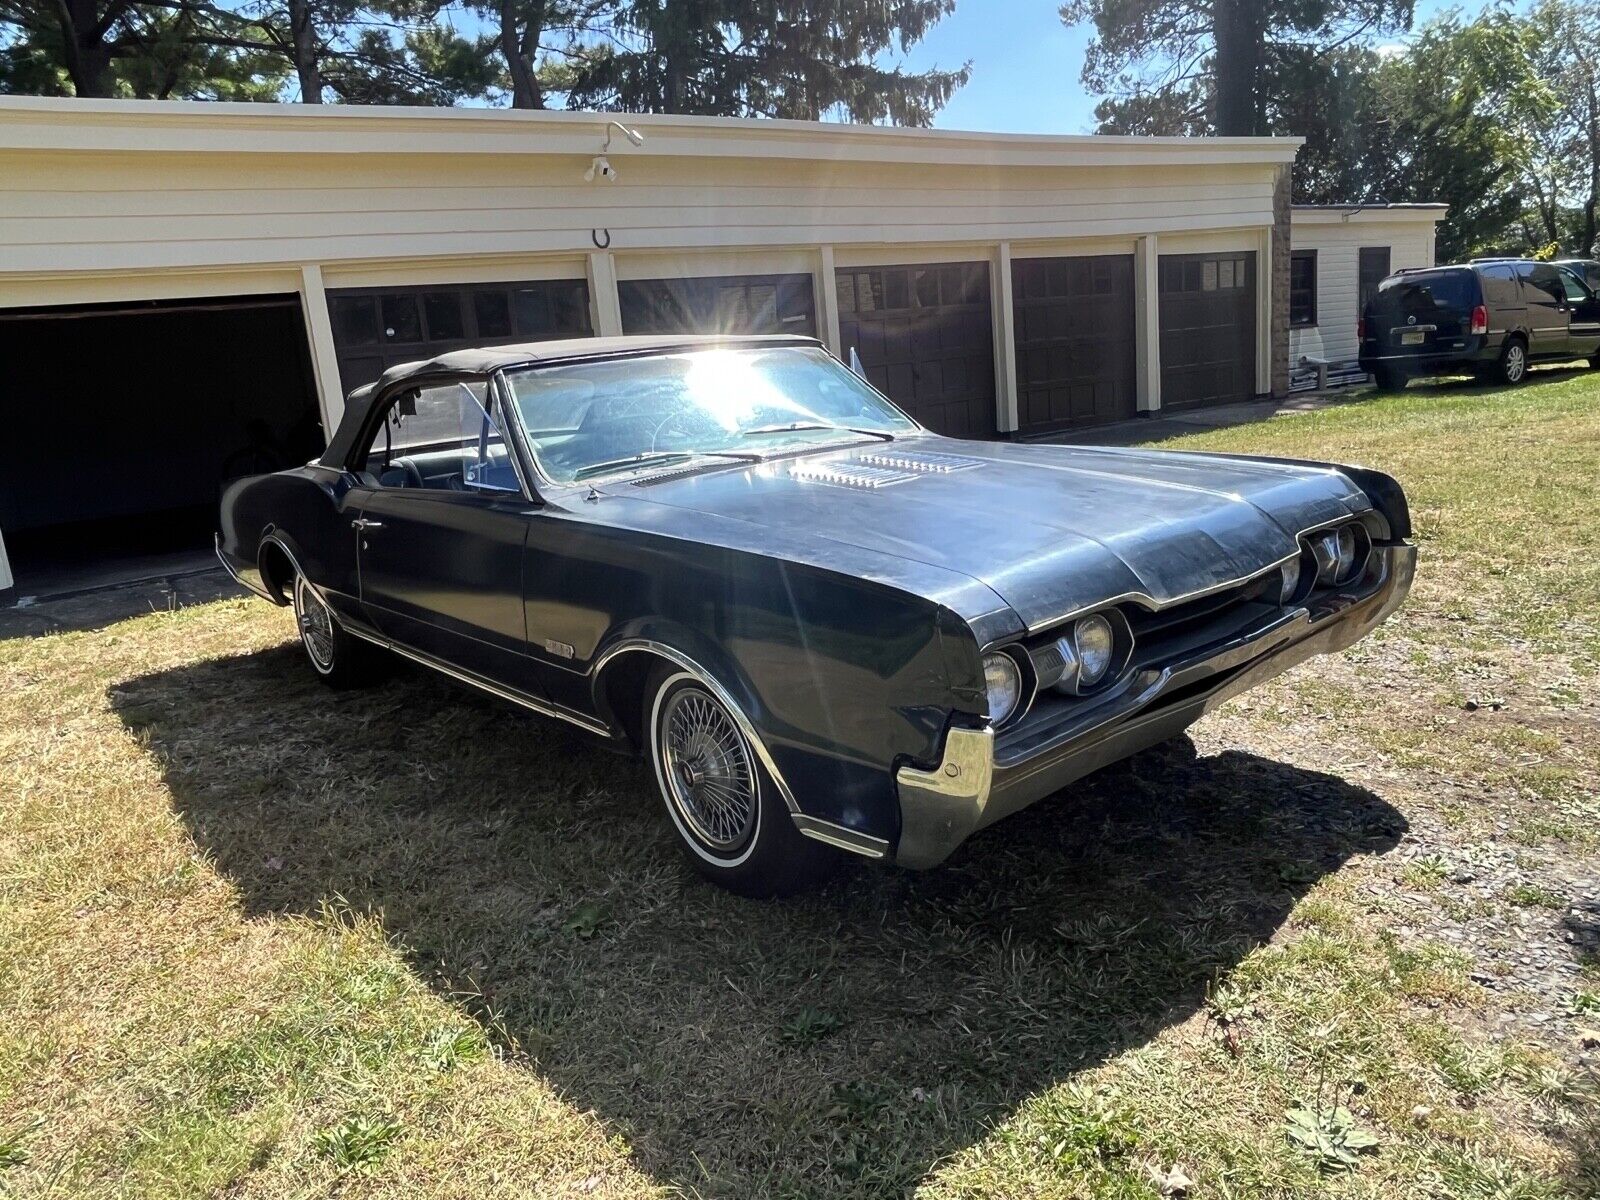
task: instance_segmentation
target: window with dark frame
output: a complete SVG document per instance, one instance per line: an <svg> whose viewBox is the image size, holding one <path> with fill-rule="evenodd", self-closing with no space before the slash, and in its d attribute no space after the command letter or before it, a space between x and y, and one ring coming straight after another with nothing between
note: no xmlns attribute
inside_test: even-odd
<svg viewBox="0 0 1600 1200"><path fill-rule="evenodd" d="M1358 314L1364 313L1367 304L1376 292L1381 281L1391 273L1391 247L1387 246L1360 247L1358 261Z"/></svg>
<svg viewBox="0 0 1600 1200"><path fill-rule="evenodd" d="M1290 265L1289 312L1291 327L1308 327L1317 325L1317 250L1298 250L1292 252Z"/></svg>

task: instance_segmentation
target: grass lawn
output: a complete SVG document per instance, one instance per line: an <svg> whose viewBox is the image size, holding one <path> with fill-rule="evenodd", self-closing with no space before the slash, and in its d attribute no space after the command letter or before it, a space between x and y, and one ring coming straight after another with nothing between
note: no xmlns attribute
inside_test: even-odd
<svg viewBox="0 0 1600 1200"><path fill-rule="evenodd" d="M947 867L924 875L853 866L819 895L762 905L715 892L681 865L641 769L568 733L412 672L371 693L328 693L301 660L287 615L258 601L224 600L78 632L0 642L0 1185L18 1196L688 1196L1155 1197L1183 1190L1193 1197L1552 1198L1600 1195L1600 1110L1595 1077L1600 1005L1600 374L1545 371L1514 392L1444 384L1168 444L1365 462L1394 472L1411 491L1421 547L1420 579L1409 606L1375 638L1235 701L1180 741L1110 770L980 836Z"/></svg>

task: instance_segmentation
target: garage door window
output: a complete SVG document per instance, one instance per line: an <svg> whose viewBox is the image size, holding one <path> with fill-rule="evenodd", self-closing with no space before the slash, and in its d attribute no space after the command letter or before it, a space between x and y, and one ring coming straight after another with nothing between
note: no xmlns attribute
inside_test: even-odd
<svg viewBox="0 0 1600 1200"><path fill-rule="evenodd" d="M816 336L812 277L807 274L774 275L640 280L621 281L618 286L623 327L626 333L712 333L757 334L787 333Z"/></svg>
<svg viewBox="0 0 1600 1200"><path fill-rule="evenodd" d="M508 283L381 289L347 289L329 293L329 307L343 385L347 391L377 378L389 365L431 357L464 347L557 337L587 336L592 333L587 282L582 280L551 280Z"/></svg>

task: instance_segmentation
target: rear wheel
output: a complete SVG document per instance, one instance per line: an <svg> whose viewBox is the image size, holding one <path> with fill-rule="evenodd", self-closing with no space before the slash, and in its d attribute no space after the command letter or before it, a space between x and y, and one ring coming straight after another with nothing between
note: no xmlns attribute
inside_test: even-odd
<svg viewBox="0 0 1600 1200"><path fill-rule="evenodd" d="M1502 350L1496 366L1496 376L1499 382L1508 385L1520 384L1525 378L1528 370L1528 356L1526 344L1517 336L1508 339Z"/></svg>
<svg viewBox="0 0 1600 1200"><path fill-rule="evenodd" d="M819 883L837 863L837 852L799 833L780 793L731 711L695 674L665 666L654 673L647 687L644 716L645 748L661 796L677 838L692 865L704 877L744 896L761 897L789 894Z"/></svg>
<svg viewBox="0 0 1600 1200"><path fill-rule="evenodd" d="M341 689L362 686L378 678L387 664L381 649L348 633L338 622L327 604L304 576L297 571L292 585L292 605L302 646L309 660L321 679L331 687Z"/></svg>
<svg viewBox="0 0 1600 1200"><path fill-rule="evenodd" d="M1396 392L1402 390L1406 386L1407 378L1405 372L1397 368L1384 366L1379 366L1374 369L1374 381L1378 390L1385 392Z"/></svg>

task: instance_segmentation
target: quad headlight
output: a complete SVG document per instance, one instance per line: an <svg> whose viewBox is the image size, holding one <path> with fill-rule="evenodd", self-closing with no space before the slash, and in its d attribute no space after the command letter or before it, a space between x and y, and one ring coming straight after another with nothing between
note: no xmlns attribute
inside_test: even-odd
<svg viewBox="0 0 1600 1200"><path fill-rule="evenodd" d="M1003 723L1017 711L1023 697L1023 676L1017 663L1008 653L994 652L986 655L983 660L984 675L988 701L989 717L992 724L997 726Z"/></svg>
<svg viewBox="0 0 1600 1200"><path fill-rule="evenodd" d="M1115 650L1115 636L1110 622L1103 615L1095 614L1076 621L1071 635L1075 646L1079 667L1079 681L1081 689L1092 687L1104 679L1112 664Z"/></svg>
<svg viewBox="0 0 1600 1200"><path fill-rule="evenodd" d="M1107 680L1120 656L1125 662L1127 655L1127 646L1119 647L1117 629L1106 615L1097 613L1078 619L1055 643L1053 648L1064 664L1058 676L1050 686L1063 693L1077 695L1090 691Z"/></svg>

